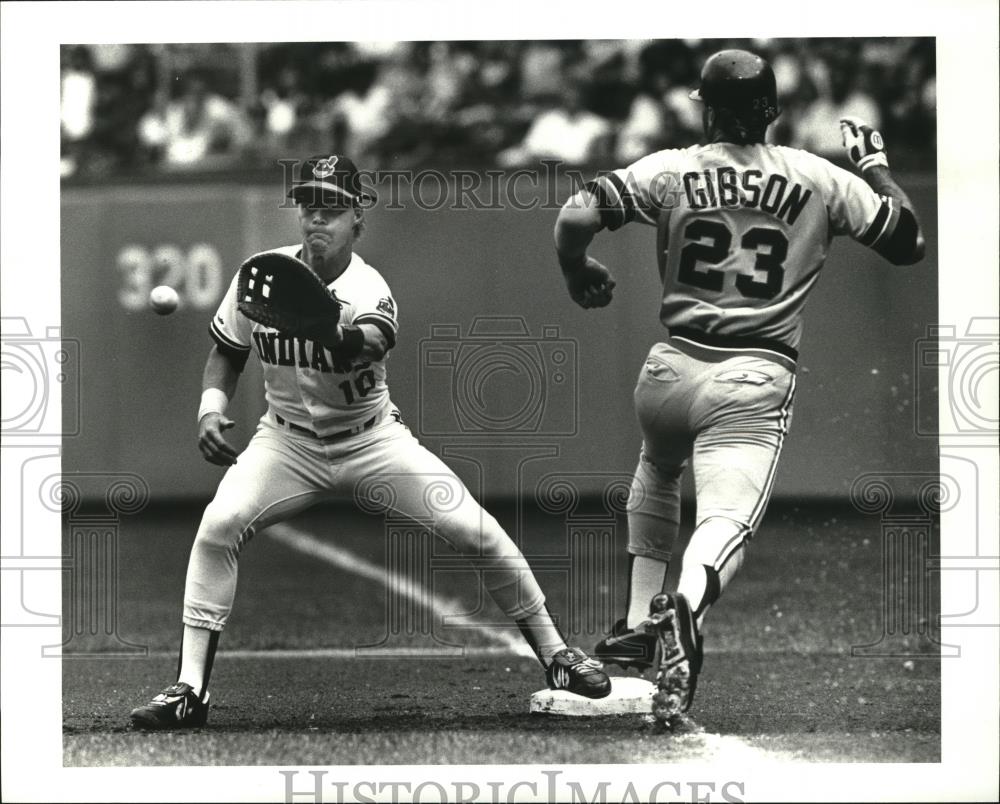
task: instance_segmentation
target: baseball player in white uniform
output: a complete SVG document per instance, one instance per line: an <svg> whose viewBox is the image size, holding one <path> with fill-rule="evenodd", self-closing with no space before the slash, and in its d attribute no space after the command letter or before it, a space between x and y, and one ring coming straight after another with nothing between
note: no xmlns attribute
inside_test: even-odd
<svg viewBox="0 0 1000 804"><path fill-rule="evenodd" d="M693 98L702 104L706 145L660 151L593 181L564 205L554 230L558 258L572 298L585 309L609 304L615 283L608 269L586 253L591 240L601 229L616 230L633 220L657 227L657 263L664 288L660 316L668 337L652 347L639 375L634 397L643 443L629 504L629 592L626 614L594 650L597 659L643 669L658 664L653 714L668 726L690 707L702 658L701 626L707 612L737 573L769 499L779 455L791 419L802 309L819 276L834 235L848 235L896 264L912 264L923 258L924 244L914 207L890 175L881 135L854 118L840 122L847 153L861 177L805 151L765 144L765 129L779 115L774 75L767 62L747 51L725 50L707 60ZM678 531L681 473L692 462L697 496L696 528L685 552L677 592L662 594Z"/></svg>
<svg viewBox="0 0 1000 804"><path fill-rule="evenodd" d="M202 519L189 560L183 607L184 627L177 680L145 705L131 711L132 725L145 729L170 729L205 725L209 706L209 681L219 636L229 617L236 591L238 558L255 533L326 498L348 499L431 523L435 533L479 570L492 600L518 625L545 669L548 685L598 699L610 693L610 680L582 650L567 647L545 605L545 598L524 557L495 519L483 510L451 470L412 436L392 402L386 382L386 361L397 335L397 306L383 277L352 250L363 228L365 209L376 197L362 186L357 167L345 156L310 157L289 194L296 201L303 242L278 249L307 263L344 305L340 316L316 341L293 337L250 320L239 311L235 277L209 327L214 341L204 372L198 443L205 460L228 468ZM267 409L246 449L240 454L223 435L233 424L225 412L247 358L254 353L262 363Z"/></svg>

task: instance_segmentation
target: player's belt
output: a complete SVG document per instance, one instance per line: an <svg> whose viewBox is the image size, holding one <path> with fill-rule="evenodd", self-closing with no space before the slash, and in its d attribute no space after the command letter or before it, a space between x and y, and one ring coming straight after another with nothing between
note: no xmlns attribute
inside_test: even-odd
<svg viewBox="0 0 1000 804"><path fill-rule="evenodd" d="M328 435L321 436L310 429L286 420L276 413L275 418L279 425L286 426L291 430L308 435L324 443L329 443L341 440L357 434L371 428L377 421L378 415L373 416L362 424L351 428Z"/></svg>
<svg viewBox="0 0 1000 804"><path fill-rule="evenodd" d="M692 352L695 358L711 360L722 360L737 353L749 353L779 363L795 373L798 356L798 350L784 343L771 339L711 334L687 327L668 327L668 334L672 344L683 351Z"/></svg>

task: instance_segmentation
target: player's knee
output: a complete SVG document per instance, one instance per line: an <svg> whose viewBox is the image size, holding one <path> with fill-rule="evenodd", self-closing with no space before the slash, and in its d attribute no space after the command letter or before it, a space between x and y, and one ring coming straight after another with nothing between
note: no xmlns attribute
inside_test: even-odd
<svg viewBox="0 0 1000 804"><path fill-rule="evenodd" d="M679 515L680 501L680 477L683 467L672 467L668 470L661 470L652 465L644 456L634 475L630 488L626 509L629 514L640 513L675 518Z"/></svg>
<svg viewBox="0 0 1000 804"><path fill-rule="evenodd" d="M230 551L237 551L245 529L244 519L238 512L212 503L206 509L196 536L195 547L203 549Z"/></svg>
<svg viewBox="0 0 1000 804"><path fill-rule="evenodd" d="M718 569L728 561L742 554L742 548L750 537L751 531L747 526L724 517L710 517L702 522L696 529L684 554L684 564L702 565Z"/></svg>

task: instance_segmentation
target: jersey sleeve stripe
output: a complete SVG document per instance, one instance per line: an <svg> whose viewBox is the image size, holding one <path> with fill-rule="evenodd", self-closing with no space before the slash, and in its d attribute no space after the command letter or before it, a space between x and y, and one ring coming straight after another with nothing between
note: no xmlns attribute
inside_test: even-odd
<svg viewBox="0 0 1000 804"><path fill-rule="evenodd" d="M352 320L354 324L370 321L370 323L381 323L386 324L391 327L394 331L398 329L398 325L394 319L379 313L373 312L366 312Z"/></svg>
<svg viewBox="0 0 1000 804"><path fill-rule="evenodd" d="M249 346L242 346L226 336L215 326L213 321L209 328L210 334L216 342L218 351L230 360L232 364L238 371L242 372L250 355L251 350Z"/></svg>
<svg viewBox="0 0 1000 804"><path fill-rule="evenodd" d="M585 185L585 189L595 196L599 207L602 225L613 231L634 219L635 213L634 201L632 195L628 192L622 179L614 174L606 174L598 177Z"/></svg>
<svg viewBox="0 0 1000 804"><path fill-rule="evenodd" d="M619 205L625 212L626 198L627 192L623 180L614 173L599 176L595 181L605 186L610 193L609 197L613 203Z"/></svg>
<svg viewBox="0 0 1000 804"><path fill-rule="evenodd" d="M398 326L395 321L385 316L373 313L367 313L353 320L353 324L356 325L364 323L368 323L377 327L386 338L389 347L393 348L396 342L396 333Z"/></svg>
<svg viewBox="0 0 1000 804"><path fill-rule="evenodd" d="M210 333L214 340L222 346L232 350L249 352L251 346L241 344L229 337L219 329L213 319L209 327Z"/></svg>
<svg viewBox="0 0 1000 804"><path fill-rule="evenodd" d="M892 209L891 199L884 197L883 202L869 227L857 241L863 245L870 247L884 232L889 221L890 213Z"/></svg>
<svg viewBox="0 0 1000 804"><path fill-rule="evenodd" d="M919 235L919 226L912 212L905 207L901 206L890 224L888 234L877 241L873 248L890 262L897 265L913 264L917 255L917 250Z"/></svg>
<svg viewBox="0 0 1000 804"><path fill-rule="evenodd" d="M890 200L889 202L890 212L887 218L886 223L882 230L872 243L872 248L877 250L890 240L898 224L900 215L900 208Z"/></svg>

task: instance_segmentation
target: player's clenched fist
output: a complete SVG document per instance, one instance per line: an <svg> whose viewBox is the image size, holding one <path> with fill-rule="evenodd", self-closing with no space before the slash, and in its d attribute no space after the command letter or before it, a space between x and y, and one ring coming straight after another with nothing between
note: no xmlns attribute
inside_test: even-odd
<svg viewBox="0 0 1000 804"><path fill-rule="evenodd" d="M583 308L604 307L611 302L616 283L608 269L592 257L585 256L573 261L560 260L563 272L571 298Z"/></svg>
<svg viewBox="0 0 1000 804"><path fill-rule="evenodd" d="M222 434L236 424L222 414L215 412L205 413L199 422L199 435L198 439L199 447L204 458L211 463L222 466L229 466L237 463L237 452Z"/></svg>
<svg viewBox="0 0 1000 804"><path fill-rule="evenodd" d="M863 121L854 117L845 117L840 120L844 148L850 161L862 172L876 165L888 168L884 141L881 134Z"/></svg>

